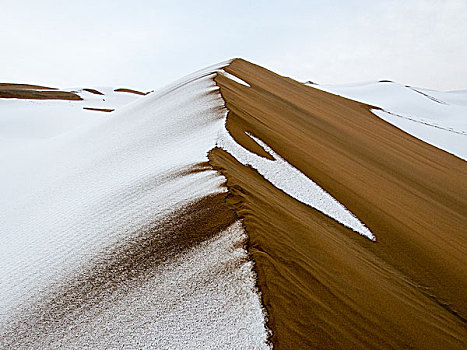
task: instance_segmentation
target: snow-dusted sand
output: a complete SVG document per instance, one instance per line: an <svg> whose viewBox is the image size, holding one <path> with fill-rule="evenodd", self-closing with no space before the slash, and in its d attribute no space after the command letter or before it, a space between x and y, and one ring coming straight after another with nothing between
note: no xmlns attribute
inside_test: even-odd
<svg viewBox="0 0 467 350"><path fill-rule="evenodd" d="M247 238L243 227L225 203L224 179L212 167L200 166L207 163L207 153L215 147L217 136L224 131L226 111L213 79L217 66L185 78L163 90L140 99L108 117L95 121L79 120L80 126L52 130L61 116L52 108L59 105L55 100L44 106L43 133L35 129L29 139L35 147L11 147L15 144L4 138L2 152L1 197L0 298L1 348L106 348L233 348L268 349L264 310L261 306L251 262L243 245ZM15 140L23 138L26 127L24 120ZM69 114L68 118L81 118L81 111L76 115ZM87 91L97 100L101 95ZM24 118L34 118L26 112Z"/></svg>

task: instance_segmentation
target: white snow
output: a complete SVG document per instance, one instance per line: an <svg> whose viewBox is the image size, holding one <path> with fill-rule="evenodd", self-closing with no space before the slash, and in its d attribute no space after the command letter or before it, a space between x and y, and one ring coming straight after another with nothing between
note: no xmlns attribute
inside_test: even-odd
<svg viewBox="0 0 467 350"><path fill-rule="evenodd" d="M98 124L108 117L107 113L82 109L84 107L119 110L142 96L131 94L114 92L112 88L101 87L96 89L105 95L97 95L81 89L63 89L63 91L72 91L80 96L84 100L42 100L0 99L0 155L14 148L21 148L34 147L48 139L79 128Z"/></svg>
<svg viewBox="0 0 467 350"><path fill-rule="evenodd" d="M9 326L9 320L22 305L34 305L35 300L46 297L50 287L59 285L84 270L88 264L123 242L132 240L132 235L153 223L171 216L176 210L202 197L225 191L223 177L215 171L185 173L191 167L208 160L207 153L215 147L218 136L223 132L227 110L212 77L222 68L222 64L187 77L158 92L143 97L114 113L101 115L97 112L87 112L102 120L60 126L59 112L41 116L44 123L39 129L23 130L34 117L34 107L24 111L24 120L15 127L17 132L5 132L0 147L0 240L0 333ZM137 289L129 291L117 303L105 302L95 310L95 316L75 320L79 326L68 328L57 325L56 334L42 335L37 341L46 348L62 345L79 348L93 344L98 347L167 348L185 348L189 347L266 349L267 334L262 306L254 284L254 274L245 249L233 247L244 239L245 232L237 222L232 228L198 248L193 248L184 258L163 266ZM19 147L19 140L32 142L32 147ZM12 104L10 119L16 110Z"/></svg>
<svg viewBox="0 0 467 350"><path fill-rule="evenodd" d="M319 211L347 227L373 241L376 241L376 237L363 223L344 206L333 197L305 175L287 162L262 141L252 135L248 134L255 141L269 154L275 159L273 160L263 157L249 151L238 144L226 130L218 142L218 146L228 152L241 163L252 167L267 180L277 188L299 201Z"/></svg>
<svg viewBox="0 0 467 350"><path fill-rule="evenodd" d="M229 73L225 71L221 71L221 74L226 77L242 85L249 87L251 87L248 83L234 75Z"/></svg>
<svg viewBox="0 0 467 350"><path fill-rule="evenodd" d="M374 114L410 134L426 142L466 160L467 160L467 93L463 91L457 91L443 92L406 86L392 82L371 82L367 83L342 85L311 85L315 88L378 107L384 110L372 109Z"/></svg>

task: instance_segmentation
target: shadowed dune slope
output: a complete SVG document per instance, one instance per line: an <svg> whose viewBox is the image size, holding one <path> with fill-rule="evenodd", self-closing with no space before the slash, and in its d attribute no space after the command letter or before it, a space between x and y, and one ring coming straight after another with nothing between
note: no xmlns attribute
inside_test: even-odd
<svg viewBox="0 0 467 350"><path fill-rule="evenodd" d="M268 325L273 334L271 339L276 349L302 349L309 348L330 349L369 348L463 349L466 345L466 326L467 310L465 290L467 286L466 249L467 201L466 162L410 136L373 115L368 106L306 86L237 58L224 70L248 83L250 87L238 83L219 74L215 79L230 112L227 118L227 128L239 144L264 157L266 153L251 139L243 135L248 132L261 139L281 156L336 198L366 224L377 237L376 243L358 235L315 210L291 198L270 184L253 169L242 165L222 149L214 149L209 155L211 164L225 176L230 193L227 200L244 222L249 235L249 250L255 260L258 282L269 317Z"/></svg>

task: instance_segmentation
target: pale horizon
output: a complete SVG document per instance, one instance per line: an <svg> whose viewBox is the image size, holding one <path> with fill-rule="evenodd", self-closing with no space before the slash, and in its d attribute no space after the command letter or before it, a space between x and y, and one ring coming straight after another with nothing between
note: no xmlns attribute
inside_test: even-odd
<svg viewBox="0 0 467 350"><path fill-rule="evenodd" d="M354 1L292 1L285 5L276 1L241 1L219 5L216 1L202 1L195 4L184 1L176 1L166 5L145 0L130 4L123 1L87 1L65 3L54 0L46 0L39 3L30 1L4 2L0 16L0 31L2 39L0 82L40 84L58 87L73 87L122 86L144 90L157 89L187 74L207 66L236 57L240 57L265 67L277 73L301 81L310 80L319 84L344 84L387 79L409 85L439 90L467 89L467 39L467 2L458 0L444 1Z"/></svg>

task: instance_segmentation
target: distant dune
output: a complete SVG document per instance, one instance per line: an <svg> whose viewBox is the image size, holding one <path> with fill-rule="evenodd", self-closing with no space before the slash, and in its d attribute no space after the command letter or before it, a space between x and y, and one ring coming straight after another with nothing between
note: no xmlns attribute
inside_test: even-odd
<svg viewBox="0 0 467 350"><path fill-rule="evenodd" d="M118 92L125 92L140 95L145 95L149 93L147 92L143 92L131 89L125 88L118 88L113 91Z"/></svg>
<svg viewBox="0 0 467 350"><path fill-rule="evenodd" d="M239 58L204 69L151 94L128 89L93 88L46 91L27 85L25 89L0 85L0 92L12 90L20 97L0 99L0 122L8 128L0 131L0 209L0 347L4 349L34 348L281 349L466 349L466 323L467 255L466 251L467 203L467 164L457 146L467 144L462 129L463 94L446 95L384 81L363 86L338 88L297 82ZM39 101L32 106L28 96L47 92L75 94L80 101ZM456 135L456 143L443 141L445 133ZM103 117L89 111L113 111Z"/></svg>
<svg viewBox="0 0 467 350"><path fill-rule="evenodd" d="M43 86L26 84L3 83L0 83L0 89L14 89L19 90L17 89L34 90L57 90L56 88L52 88Z"/></svg>
<svg viewBox="0 0 467 350"><path fill-rule="evenodd" d="M104 95L103 93L95 89L88 88L84 88L83 90L97 95Z"/></svg>
<svg viewBox="0 0 467 350"><path fill-rule="evenodd" d="M30 99L58 100L83 100L80 96L72 92L65 91L51 90L42 90L44 89L35 90L23 88L15 89L17 88L0 88L0 98Z"/></svg>
<svg viewBox="0 0 467 350"><path fill-rule="evenodd" d="M88 110L94 111L107 112L113 112L114 110L115 109L103 108L99 108L87 107L83 107L83 109Z"/></svg>

